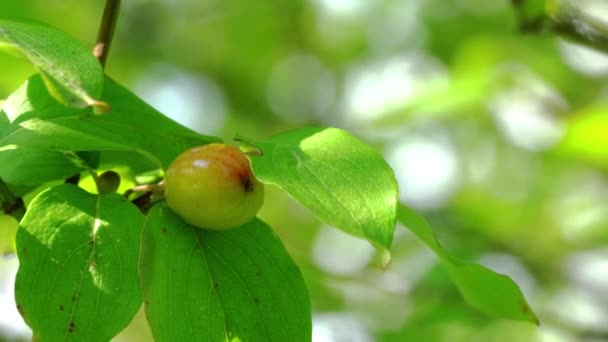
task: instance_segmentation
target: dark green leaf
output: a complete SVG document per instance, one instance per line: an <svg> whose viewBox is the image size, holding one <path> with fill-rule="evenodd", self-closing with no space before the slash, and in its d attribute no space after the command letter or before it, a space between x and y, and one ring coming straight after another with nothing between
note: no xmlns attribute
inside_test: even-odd
<svg viewBox="0 0 608 342"><path fill-rule="evenodd" d="M75 155L63 152L36 148L13 148L9 149L0 149L0 176L8 183L14 185L37 185L56 180L60 180L73 175L83 170L83 166Z"/></svg>
<svg viewBox="0 0 608 342"><path fill-rule="evenodd" d="M263 156L251 158L254 173L262 182L278 185L324 221L356 236L363 237L385 251L389 249L394 235L398 188L393 172L379 152L359 140L347 132L336 128L304 128L283 133L256 144L263 152Z"/></svg>
<svg viewBox="0 0 608 342"><path fill-rule="evenodd" d="M117 195L96 196L72 185L62 185L45 191L33 200L22 222L17 235L17 249L20 265L15 284L15 292L18 308L39 341L61 341L69 339L80 341L108 341L127 325L140 307L142 300L138 276L138 255L143 218L138 209L123 198Z"/></svg>
<svg viewBox="0 0 608 342"><path fill-rule="evenodd" d="M81 108L87 106L95 105L103 107L105 105L97 100L100 96L103 88L104 76L101 65L91 52L79 42L65 33L55 28L45 24L28 20L16 20L0 19L0 51L9 49L11 53L18 52L40 70L47 87L55 99L67 105Z"/></svg>
<svg viewBox="0 0 608 342"><path fill-rule="evenodd" d="M162 203L153 208L149 215L142 236L142 248L140 272L148 321L156 341L311 341L311 310L307 290L298 268L292 261L280 241L266 224L256 219L243 226L225 232L212 232L193 227L185 223Z"/></svg>
<svg viewBox="0 0 608 342"><path fill-rule="evenodd" d="M538 320L518 286L509 277L494 272L480 265L459 260L448 253L439 243L426 220L404 205L399 205L398 220L435 252L465 299L470 305L487 314L498 317L515 320L530 321L538 324Z"/></svg>
<svg viewBox="0 0 608 342"><path fill-rule="evenodd" d="M198 134L176 123L152 108L129 91L108 78L105 83L104 92L102 98L111 105L111 111L101 115L92 115L83 111L76 113L72 110L49 102L49 97L38 76L34 76L4 104L4 109L12 122L0 140L0 146L11 144L22 146L51 148L61 150L85 151L106 150L132 151L141 153L161 167L167 167L178 154L191 147L219 141L219 139Z"/></svg>

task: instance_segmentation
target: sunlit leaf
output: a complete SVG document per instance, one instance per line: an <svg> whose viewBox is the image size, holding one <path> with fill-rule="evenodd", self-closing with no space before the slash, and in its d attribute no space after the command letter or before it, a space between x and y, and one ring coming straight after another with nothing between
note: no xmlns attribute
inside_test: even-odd
<svg viewBox="0 0 608 342"><path fill-rule="evenodd" d="M129 151L141 153L161 167L167 167L178 154L191 147L219 141L219 139L198 134L176 123L151 107L129 91L108 78L105 83L102 99L111 104L111 111L101 115L92 115L85 110L79 111L61 106L54 102L44 87L39 76L34 76L11 96L3 108L12 122L0 138L0 146L14 144L23 147L51 148L58 150L86 151L107 150Z"/></svg>
<svg viewBox="0 0 608 342"><path fill-rule="evenodd" d="M293 262L280 241L266 224L256 219L242 226L228 231L218 232L208 231L193 227L184 222L162 203L151 210L143 234L140 270L147 318L156 341L310 341L312 332L310 305L307 290L298 268Z"/></svg>
<svg viewBox="0 0 608 342"><path fill-rule="evenodd" d="M143 218L138 209L119 195L96 196L72 185L62 185L46 190L34 199L21 223L17 236L17 249L20 265L16 280L15 291L17 306L24 319L32 329L37 340L46 341L76 340L81 341L108 341L127 325L140 307L142 299L138 276L138 255Z"/></svg>
<svg viewBox="0 0 608 342"><path fill-rule="evenodd" d="M286 191L307 208L324 221L341 229L350 234L364 238L385 251L390 247L394 233L398 188L393 172L379 152L345 131L334 128L304 128L280 134L255 144L263 152L262 156L251 158L254 173L263 182L277 185Z"/></svg>
<svg viewBox="0 0 608 342"><path fill-rule="evenodd" d="M0 19L0 51L7 51L14 55L21 55L30 61L34 66L40 70L46 85L53 97L64 104L75 107L97 106L104 107L103 103L98 100L103 89L104 75L101 65L91 52L79 42L65 33L53 27L46 24L29 20Z"/></svg>

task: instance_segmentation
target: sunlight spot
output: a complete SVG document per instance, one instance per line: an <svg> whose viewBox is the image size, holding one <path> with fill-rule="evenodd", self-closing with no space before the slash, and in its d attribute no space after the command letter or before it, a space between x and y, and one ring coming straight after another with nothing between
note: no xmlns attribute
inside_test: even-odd
<svg viewBox="0 0 608 342"><path fill-rule="evenodd" d="M572 282L578 285L591 293L595 293L598 297L606 298L608 291L608 248L595 249L597 250L582 251L568 256L564 263L566 271ZM608 299L606 299L604 304L608 305Z"/></svg>
<svg viewBox="0 0 608 342"><path fill-rule="evenodd" d="M313 317L313 336L312 340L315 342L340 342L344 341L353 342L369 342L373 341L373 337L363 323L361 319L351 314L333 313L325 313L321 314L315 314Z"/></svg>
<svg viewBox="0 0 608 342"><path fill-rule="evenodd" d="M514 145L529 151L539 151L551 148L560 140L564 133L564 125L556 115L565 111L568 106L564 99L552 88L522 66L506 66L499 71L507 76L513 85L497 94L488 104L490 110L494 117L499 128L507 139Z"/></svg>
<svg viewBox="0 0 608 342"><path fill-rule="evenodd" d="M428 274L437 263L437 257L431 249L427 248L422 248L414 252L402 257L395 257L392 261L389 268L383 271L378 271L374 278L374 283L383 290L395 293L407 294L418 285L422 278ZM406 230L402 226L400 230ZM411 236L412 240L415 237Z"/></svg>
<svg viewBox="0 0 608 342"><path fill-rule="evenodd" d="M568 42L569 41L562 41L559 46L564 60L570 67L579 72L591 77L602 77L608 74L608 56L603 53L584 46Z"/></svg>
<svg viewBox="0 0 608 342"><path fill-rule="evenodd" d="M194 162L194 166L201 168L206 168L210 163L208 160L198 159L197 158ZM190 174L194 172L194 171L191 172L187 172L190 173Z"/></svg>
<svg viewBox="0 0 608 342"><path fill-rule="evenodd" d="M568 326L571 325L579 329L589 329L604 332L608 332L608 327L605 322L608 322L608 310L602 301L598 301L598 298L582 289L571 287L566 287L557 292L550 300L547 310L559 320Z"/></svg>
<svg viewBox="0 0 608 342"><path fill-rule="evenodd" d="M543 323L538 329L537 333L539 342L570 342L576 340L574 336L569 332L562 327L559 327Z"/></svg>
<svg viewBox="0 0 608 342"><path fill-rule="evenodd" d="M585 243L599 234L605 229L605 224L608 220L608 186L602 174L595 172L579 172L562 178L558 185L557 192L560 195L548 202L547 207L552 216L551 218L555 225L561 230L564 237L569 243Z"/></svg>
<svg viewBox="0 0 608 342"><path fill-rule="evenodd" d="M93 236L96 236L99 229L102 225L105 222L100 219L96 218L94 222L93 229Z"/></svg>
<svg viewBox="0 0 608 342"><path fill-rule="evenodd" d="M30 328L24 322L16 307L14 289L14 285L19 263L16 256L10 257L0 257L0 331L2 335L10 340L13 339L18 340L22 339L26 340L30 340L32 335Z"/></svg>
<svg viewBox="0 0 608 342"><path fill-rule="evenodd" d="M200 133L207 134L217 134L222 130L225 119L225 101L221 88L212 80L202 75L193 75L169 66L162 65L153 68L140 79L135 86L135 91L143 99L163 114L183 125Z"/></svg>
<svg viewBox="0 0 608 342"><path fill-rule="evenodd" d="M352 17L359 16L364 14L367 8L374 3L374 0L311 0L323 14L338 17Z"/></svg>
<svg viewBox="0 0 608 342"><path fill-rule="evenodd" d="M343 299L343 310L354 315L368 326L376 331L385 330L397 330L401 328L412 314L413 305L412 298L406 295L388 292L378 287L373 282L365 280L371 280L374 276L372 273L366 272L364 277L358 277L354 279L334 278L326 282L328 288L340 294ZM390 309L392 307L399 307L398 312Z"/></svg>
<svg viewBox="0 0 608 342"><path fill-rule="evenodd" d="M330 110L335 101L336 93L336 86L334 77L318 58L312 55L304 54L295 54L287 57L278 63L274 68L268 81L267 96L269 104L276 115L287 121L299 123L305 123L315 119L323 122L331 119Z"/></svg>
<svg viewBox="0 0 608 342"><path fill-rule="evenodd" d="M322 269L327 272L340 275L355 274L361 271L370 261L375 251L372 245L365 240L351 236L333 227L327 226L323 226L316 237L313 246L312 256L315 263Z"/></svg>
<svg viewBox="0 0 608 342"><path fill-rule="evenodd" d="M426 133L426 137L409 134L408 138L404 139L393 146L389 146L386 155L387 162L392 166L399 184L399 198L417 209L427 209L440 207L448 201L460 181L460 163L457 155L448 139L440 136L435 140Z"/></svg>
<svg viewBox="0 0 608 342"><path fill-rule="evenodd" d="M99 267L96 263L96 261L91 261L88 268L89 273L91 276L93 285L98 289L103 292L105 293L109 293L110 291L104 284L104 278L101 272ZM96 258L99 259L99 256Z"/></svg>
<svg viewBox="0 0 608 342"><path fill-rule="evenodd" d="M13 150L18 148L18 146L16 145L8 145L0 147L0 152L8 150Z"/></svg>
<svg viewBox="0 0 608 342"><path fill-rule="evenodd" d="M435 59L420 52L414 52L401 56L396 56L387 60L378 60L352 70L347 77L345 88L345 116L343 120L345 125L364 125L372 121L376 120L392 111L396 110L410 98L421 87L425 84L448 82L447 74L440 62Z"/></svg>

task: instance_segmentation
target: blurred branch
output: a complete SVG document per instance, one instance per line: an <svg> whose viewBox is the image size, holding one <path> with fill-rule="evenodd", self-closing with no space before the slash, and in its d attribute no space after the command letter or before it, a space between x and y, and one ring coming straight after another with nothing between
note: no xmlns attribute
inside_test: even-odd
<svg viewBox="0 0 608 342"><path fill-rule="evenodd" d="M580 8L566 1L546 0L512 0L513 5L519 20L520 30L526 33L535 33L554 32L567 39L601 51L608 52L608 22L603 21L585 12Z"/></svg>
<svg viewBox="0 0 608 342"><path fill-rule="evenodd" d="M120 0L106 0L106 2L102 19L99 30L96 44L94 48L93 53L99 60L102 66L104 67L108 56L119 13L120 5Z"/></svg>
<svg viewBox="0 0 608 342"><path fill-rule="evenodd" d="M23 216L25 212L25 207L24 203L22 199L14 195L2 178L0 178L0 206L4 214L10 215L14 217L19 222Z"/></svg>

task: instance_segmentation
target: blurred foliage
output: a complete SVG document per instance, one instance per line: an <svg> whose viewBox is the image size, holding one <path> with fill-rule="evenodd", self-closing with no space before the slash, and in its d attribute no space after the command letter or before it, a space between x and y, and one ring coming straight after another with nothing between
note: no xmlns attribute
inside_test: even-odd
<svg viewBox="0 0 608 342"><path fill-rule="evenodd" d="M466 306L446 274L427 249L404 230L395 237L392 264L383 272L379 255L367 254L365 247L342 236L326 236L324 227L287 195L270 187L261 216L275 229L302 270L312 298L316 339L323 341L347 340L352 341L563 341L608 340L608 186L607 93L608 57L561 40L549 32L521 34L517 14L509 0L273 0L247 1L125 0L106 71L110 77L130 88L172 117L189 122L184 113L170 111L182 109L199 118L193 128L204 133L255 139L304 124L344 127L379 148L397 172L402 198L426 216L445 247L463 259L477 261L515 278L542 322L542 327L492 319ZM101 1L52 0L0 1L0 15L25 17L50 23L92 47L103 5ZM0 99L5 98L35 71L28 63L0 54ZM116 340L148 340L149 333L139 319ZM578 5L591 7L602 1L586 0ZM592 13L607 19L608 13L599 8Z"/></svg>

